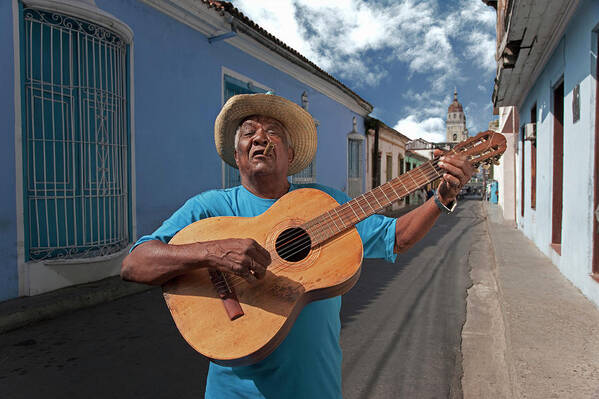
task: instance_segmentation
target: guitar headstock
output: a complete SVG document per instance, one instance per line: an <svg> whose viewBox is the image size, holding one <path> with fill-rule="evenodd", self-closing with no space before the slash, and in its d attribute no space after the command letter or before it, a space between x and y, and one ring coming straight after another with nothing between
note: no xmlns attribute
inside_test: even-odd
<svg viewBox="0 0 599 399"><path fill-rule="evenodd" d="M506 139L502 134L489 130L487 130L456 145L451 151L457 153L455 154L465 155L474 167L486 164L498 164L499 159L506 149Z"/></svg>

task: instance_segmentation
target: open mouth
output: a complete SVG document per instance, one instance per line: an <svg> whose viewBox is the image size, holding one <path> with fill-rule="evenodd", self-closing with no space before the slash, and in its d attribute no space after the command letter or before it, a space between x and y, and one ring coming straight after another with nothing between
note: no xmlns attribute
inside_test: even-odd
<svg viewBox="0 0 599 399"><path fill-rule="evenodd" d="M256 149L252 152L250 157L253 158L266 158L271 156L272 154L272 150L270 154L266 155L264 154L265 148L260 148L262 149Z"/></svg>

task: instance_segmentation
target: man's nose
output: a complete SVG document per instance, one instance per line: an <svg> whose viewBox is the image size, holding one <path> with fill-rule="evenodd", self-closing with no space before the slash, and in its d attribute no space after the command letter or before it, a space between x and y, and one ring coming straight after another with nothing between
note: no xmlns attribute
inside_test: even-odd
<svg viewBox="0 0 599 399"><path fill-rule="evenodd" d="M266 130L262 128L258 128L255 133L254 136L253 141L260 144L264 144L268 142L267 135L268 137Z"/></svg>

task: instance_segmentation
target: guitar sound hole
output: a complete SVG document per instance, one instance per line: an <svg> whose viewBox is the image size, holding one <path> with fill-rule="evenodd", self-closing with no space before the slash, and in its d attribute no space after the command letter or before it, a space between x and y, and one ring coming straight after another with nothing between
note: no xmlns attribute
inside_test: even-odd
<svg viewBox="0 0 599 399"><path fill-rule="evenodd" d="M279 256L283 259L289 262L297 262L302 260L307 257L310 252L311 246L311 240L307 232L299 227L285 229L278 237L275 244L275 248Z"/></svg>

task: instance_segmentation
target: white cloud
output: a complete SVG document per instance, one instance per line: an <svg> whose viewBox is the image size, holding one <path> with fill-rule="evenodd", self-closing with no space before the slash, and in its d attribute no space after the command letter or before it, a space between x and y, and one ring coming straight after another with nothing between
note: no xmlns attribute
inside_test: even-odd
<svg viewBox="0 0 599 399"><path fill-rule="evenodd" d="M321 0L317 2L309 0L266 0L259 2L248 0L235 0L235 5L250 18L290 46L327 71L344 79L350 79L360 85L377 86L386 75L381 64L381 52L391 55L395 60L404 63L411 75L427 73L432 73L429 79L437 91L443 91L455 77L460 54L456 54L454 41L464 35L462 29L467 25L472 33L463 38L470 43L464 56L477 58L484 55L485 66L489 61L487 43L488 35L484 37L484 49L478 49L476 40L483 37L476 26L481 24L487 32L493 13L485 9L483 4L473 0L461 1L458 5L458 10L446 15L440 14L436 0L421 1L409 0L387 3L366 2L362 0Z"/></svg>
<svg viewBox="0 0 599 399"><path fill-rule="evenodd" d="M420 93L414 92L413 90L409 90L402 96L410 105L406 106L405 111L408 114L419 115L423 117L435 117L446 116L448 107L452 100L452 96L448 93L442 97L431 91Z"/></svg>
<svg viewBox="0 0 599 399"><path fill-rule="evenodd" d="M478 23L494 29L496 22L496 13L491 7L487 6L481 1L462 0L459 9L460 20L469 23Z"/></svg>
<svg viewBox="0 0 599 399"><path fill-rule="evenodd" d="M464 67L474 68L487 75L495 71L495 11L478 0L453 0L447 12L438 7L441 0L401 0L385 1L345 0L233 0L235 6L255 22L322 68L342 81L351 82L351 88L371 87L384 89L381 84L391 80L389 69L399 63L406 72L404 78L407 87L414 81L425 94L406 99L407 105L400 113L405 117L396 123L413 128L417 132L444 139L444 126L439 130L442 134L433 132L430 127L444 118L451 100L454 86L479 85L481 74L463 74Z"/></svg>
<svg viewBox="0 0 599 399"><path fill-rule="evenodd" d="M466 44L465 53L470 59L477 60L482 67L493 72L496 68L495 54L496 52L496 39L489 34L478 31L472 31L470 35L467 37Z"/></svg>
<svg viewBox="0 0 599 399"><path fill-rule="evenodd" d="M420 120L414 115L408 115L408 116L400 120L395 124L394 129L398 131L412 139L422 138L430 142L445 142L445 121L438 117L433 117Z"/></svg>

